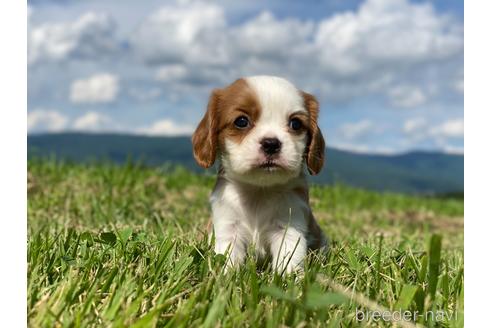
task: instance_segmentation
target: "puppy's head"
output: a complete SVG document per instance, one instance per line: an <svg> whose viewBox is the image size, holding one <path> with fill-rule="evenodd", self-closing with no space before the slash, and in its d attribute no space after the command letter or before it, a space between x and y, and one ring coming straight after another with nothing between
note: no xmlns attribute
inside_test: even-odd
<svg viewBox="0 0 492 328"><path fill-rule="evenodd" d="M284 183L300 174L305 159L310 174L317 175L323 166L325 145L323 137L317 124L318 112L318 103L314 96L299 90L285 79L268 76L256 76L238 80L223 89L217 89L212 92L206 113L192 137L194 156L200 166L207 168L214 164L217 155L219 156L227 177L250 184L266 186Z"/></svg>

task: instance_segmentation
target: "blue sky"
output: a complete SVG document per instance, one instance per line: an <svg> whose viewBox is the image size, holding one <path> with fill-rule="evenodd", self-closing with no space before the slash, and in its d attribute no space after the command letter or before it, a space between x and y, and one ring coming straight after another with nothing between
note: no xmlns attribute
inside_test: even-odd
<svg viewBox="0 0 492 328"><path fill-rule="evenodd" d="M123 132L157 135L190 135L204 111L209 93L213 88L224 86L239 77L260 74L280 75L289 79L300 88L316 95L321 103L320 125L329 146L363 152L395 153L418 149L463 153L463 2L450 0L363 0L291 1L175 1L54 0L50 1L28 1L28 133L68 131Z"/></svg>

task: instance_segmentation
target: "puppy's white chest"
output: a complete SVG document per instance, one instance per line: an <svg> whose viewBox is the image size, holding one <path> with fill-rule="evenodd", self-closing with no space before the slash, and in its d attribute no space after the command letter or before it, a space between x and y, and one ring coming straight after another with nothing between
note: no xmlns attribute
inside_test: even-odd
<svg viewBox="0 0 492 328"><path fill-rule="evenodd" d="M215 235L234 235L238 242L246 247L253 247L257 255L264 256L269 248L272 235L277 235L288 226L293 226L305 231L305 214L308 206L302 202L293 194L280 190L275 192L250 189L238 186L231 183L218 184L211 197Z"/></svg>

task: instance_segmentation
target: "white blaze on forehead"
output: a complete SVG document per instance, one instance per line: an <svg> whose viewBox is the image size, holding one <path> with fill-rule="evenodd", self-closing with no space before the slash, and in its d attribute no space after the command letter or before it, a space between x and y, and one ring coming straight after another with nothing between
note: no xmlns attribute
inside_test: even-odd
<svg viewBox="0 0 492 328"><path fill-rule="evenodd" d="M271 76L252 76L244 79L256 94L261 107L260 122L272 122L272 120L278 123L284 122L291 113L299 111L305 111L304 102L300 92L293 84L283 78Z"/></svg>

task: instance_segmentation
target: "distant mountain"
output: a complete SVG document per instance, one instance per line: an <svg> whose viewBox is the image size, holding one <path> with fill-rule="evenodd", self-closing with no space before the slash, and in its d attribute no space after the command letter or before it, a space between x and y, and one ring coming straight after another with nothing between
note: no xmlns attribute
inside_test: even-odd
<svg viewBox="0 0 492 328"><path fill-rule="evenodd" d="M312 179L315 183L325 184L339 182L358 187L382 191L392 191L414 193L461 193L464 189L464 156L446 154L434 152L412 152L400 155L382 155L353 153L327 147L325 167L320 174ZM155 166L167 163L181 165L195 171L202 171L193 160L190 137L153 137L117 134L99 134L62 133L58 134L28 135L28 158L53 156L78 162L84 162L96 160L107 160L118 163L123 163L130 159L140 161L149 166Z"/></svg>

